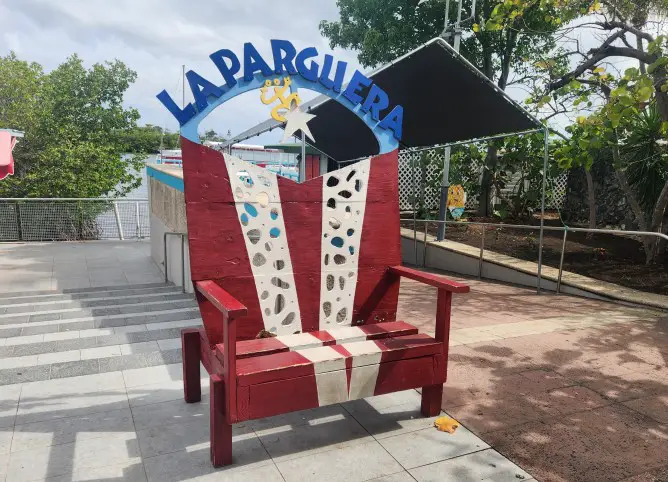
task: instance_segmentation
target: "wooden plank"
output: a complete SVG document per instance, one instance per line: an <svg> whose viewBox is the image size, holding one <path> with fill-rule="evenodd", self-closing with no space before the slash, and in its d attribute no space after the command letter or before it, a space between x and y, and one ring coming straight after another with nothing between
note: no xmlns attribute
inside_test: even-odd
<svg viewBox="0 0 668 482"><path fill-rule="evenodd" d="M195 284L198 291L212 303L226 318L231 319L246 315L248 310L244 305L218 285L214 282L210 280L199 281Z"/></svg>
<svg viewBox="0 0 668 482"><path fill-rule="evenodd" d="M256 419L268 417L300 410L315 408L319 407L316 381L314 374L290 379L251 385L250 389L249 406L249 419Z"/></svg>
<svg viewBox="0 0 668 482"><path fill-rule="evenodd" d="M392 274L420 282L441 289L455 293L468 293L470 290L470 286L450 280L442 276L417 270L399 265L389 267Z"/></svg>

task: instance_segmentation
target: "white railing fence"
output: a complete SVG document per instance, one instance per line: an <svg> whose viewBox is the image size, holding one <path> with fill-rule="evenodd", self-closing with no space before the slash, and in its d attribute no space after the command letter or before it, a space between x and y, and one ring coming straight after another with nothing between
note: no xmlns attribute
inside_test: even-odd
<svg viewBox="0 0 668 482"><path fill-rule="evenodd" d="M64 241L119 239L121 240L150 238L148 199L84 198L0 198L0 242L25 241Z"/></svg>

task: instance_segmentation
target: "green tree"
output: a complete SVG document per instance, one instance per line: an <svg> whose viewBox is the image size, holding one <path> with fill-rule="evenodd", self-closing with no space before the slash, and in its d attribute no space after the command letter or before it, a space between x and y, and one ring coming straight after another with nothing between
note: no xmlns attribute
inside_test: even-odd
<svg viewBox="0 0 668 482"><path fill-rule="evenodd" d="M130 129L117 132L118 140L121 144L123 152L135 154L156 154L162 149L179 149L179 134L164 130L161 127L148 124L145 126L140 126Z"/></svg>
<svg viewBox="0 0 668 482"><path fill-rule="evenodd" d="M217 142L223 142L227 139L226 138L218 134L215 130L211 129L205 131L203 135L199 136L202 142L208 141Z"/></svg>
<svg viewBox="0 0 668 482"><path fill-rule="evenodd" d="M25 136L14 150L15 174L0 182L0 197L98 197L104 195L124 195L141 184L139 172L144 162L138 157L128 160L122 159L123 147L118 134L134 128L139 115L135 109L123 108L123 95L136 78L136 73L118 60L86 68L81 58L73 55L51 72L45 73L39 64L22 61L13 53L0 58L0 126L25 131Z"/></svg>
<svg viewBox="0 0 668 482"><path fill-rule="evenodd" d="M416 7L416 0L337 0L341 19L332 22L322 21L320 27L322 34L329 39L331 47L353 48L359 51L359 60L365 66L373 67L392 60L442 33L444 22L445 1L432 0ZM556 48L554 33L559 27L553 20L557 8L553 5L542 6L537 3L526 9L522 18L503 24L500 28L492 30L484 27L503 0L479 0L474 17L464 25L465 30L461 43L461 54L503 90L513 84L522 83L535 74L535 63ZM490 192L497 169L498 158L495 145L491 144L487 150L480 192L479 215L490 215ZM471 18L471 0L464 0L462 18ZM456 18L456 2L450 2L451 8L449 19ZM505 0L505 2L516 2L520 0Z"/></svg>

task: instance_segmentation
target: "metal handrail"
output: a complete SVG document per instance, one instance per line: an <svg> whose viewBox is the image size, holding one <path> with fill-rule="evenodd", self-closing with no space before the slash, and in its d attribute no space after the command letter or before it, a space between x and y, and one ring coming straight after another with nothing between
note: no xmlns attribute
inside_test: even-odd
<svg viewBox="0 0 668 482"><path fill-rule="evenodd" d="M458 225L475 225L482 226L482 230L478 271L478 278L482 279L482 272L484 257L484 248L485 228L490 227L513 228L531 230L560 231L564 232L558 273L556 293L560 293L563 270L564 257L568 232L581 232L607 234L626 236L654 236L659 237L668 241L668 235L662 233L649 231L633 231L610 229L586 228L576 228L565 226L549 226L519 225L500 223L491 223L467 221L452 221L417 219L404 219L407 221L413 221L415 227L415 223L424 223L423 266L426 268L427 242L427 231L428 223L432 223ZM542 257L539 258L537 277L537 293L541 294L541 279ZM414 228L415 260L417 265L417 230ZM542 252L542 242L539 247L539 252Z"/></svg>
<svg viewBox="0 0 668 482"><path fill-rule="evenodd" d="M97 201L102 202L106 201L125 202L148 202L148 198L103 198L97 197L99 198L0 198L0 202L5 201L11 201L15 202L19 201L23 202L40 201Z"/></svg>
<svg viewBox="0 0 668 482"><path fill-rule="evenodd" d="M169 283L168 274L168 262L167 241L167 237L171 235L174 236L181 236L181 249L182 271L182 289L183 293L186 293L185 274L185 238L187 237L187 233L175 232L165 232L163 236L164 259L165 271L165 284Z"/></svg>

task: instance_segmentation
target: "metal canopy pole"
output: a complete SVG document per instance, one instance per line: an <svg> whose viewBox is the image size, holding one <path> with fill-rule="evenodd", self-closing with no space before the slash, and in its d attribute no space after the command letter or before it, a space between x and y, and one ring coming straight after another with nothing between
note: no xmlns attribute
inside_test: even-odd
<svg viewBox="0 0 668 482"><path fill-rule="evenodd" d="M306 137L303 131L301 134L301 160L299 164L299 182L301 183L305 182L306 178Z"/></svg>
<svg viewBox="0 0 668 482"><path fill-rule="evenodd" d="M548 162L548 158L549 154L548 150L549 138L549 131L547 127L544 128L544 158L543 171L542 186L541 209L539 244L537 279L537 294L541 294L541 282L542 262L544 231L545 205L546 187L546 177Z"/></svg>
<svg viewBox="0 0 668 482"><path fill-rule="evenodd" d="M439 216L439 221L445 221L447 217L447 207L449 184L449 173L451 154L451 147L447 145L444 149L443 173L440 197ZM457 20L454 26L453 33L454 36L453 45L455 52L459 53L461 36L461 30L462 0L459 0L457 10ZM439 241L443 240L445 237L446 224L443 222L438 224L436 240ZM446 2L445 23L445 27L442 36L449 36L449 0Z"/></svg>

